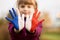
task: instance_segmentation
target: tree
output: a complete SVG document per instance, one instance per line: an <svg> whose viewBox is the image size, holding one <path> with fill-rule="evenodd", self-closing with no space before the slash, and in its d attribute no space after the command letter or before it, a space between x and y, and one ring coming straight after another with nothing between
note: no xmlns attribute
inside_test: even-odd
<svg viewBox="0 0 60 40"><path fill-rule="evenodd" d="M44 21L43 26L46 27L50 27L52 25L52 21L51 20L48 12L44 11L43 14Z"/></svg>

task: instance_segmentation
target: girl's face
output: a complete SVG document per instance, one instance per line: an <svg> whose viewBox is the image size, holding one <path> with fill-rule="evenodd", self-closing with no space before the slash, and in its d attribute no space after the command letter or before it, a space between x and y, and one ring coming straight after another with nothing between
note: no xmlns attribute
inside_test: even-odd
<svg viewBox="0 0 60 40"><path fill-rule="evenodd" d="M24 16L29 15L34 13L34 7L35 6L31 5L26 4L28 5L22 4L19 5L19 10L21 15L23 14L26 15Z"/></svg>

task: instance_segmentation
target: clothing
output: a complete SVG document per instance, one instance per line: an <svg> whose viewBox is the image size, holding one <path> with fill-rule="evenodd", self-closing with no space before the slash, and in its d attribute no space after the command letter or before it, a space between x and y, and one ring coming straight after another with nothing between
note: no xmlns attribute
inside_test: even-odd
<svg viewBox="0 0 60 40"><path fill-rule="evenodd" d="M14 28L12 23L9 23L9 29L8 27L10 34L11 40L39 40L39 37L42 30L42 23L39 25L38 26L36 29L35 33L31 33L26 30L25 27L19 32L17 34L14 30Z"/></svg>
<svg viewBox="0 0 60 40"><path fill-rule="evenodd" d="M37 27L34 33L32 33L27 30L26 30L25 26L20 32L16 33L14 30L14 25L11 23L9 23L9 29L8 27L10 34L11 40L39 40L39 37L41 33L42 29L42 23L39 25ZM25 20L26 22L26 17Z"/></svg>

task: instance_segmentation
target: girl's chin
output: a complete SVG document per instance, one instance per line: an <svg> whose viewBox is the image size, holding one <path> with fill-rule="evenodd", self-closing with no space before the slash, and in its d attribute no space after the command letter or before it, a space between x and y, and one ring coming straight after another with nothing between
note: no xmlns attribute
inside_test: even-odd
<svg viewBox="0 0 60 40"><path fill-rule="evenodd" d="M23 16L25 17L29 14L25 15Z"/></svg>

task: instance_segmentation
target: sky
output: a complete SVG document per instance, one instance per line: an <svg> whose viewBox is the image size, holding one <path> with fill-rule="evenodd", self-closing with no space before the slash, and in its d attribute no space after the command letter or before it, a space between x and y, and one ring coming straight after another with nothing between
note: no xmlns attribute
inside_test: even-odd
<svg viewBox="0 0 60 40"><path fill-rule="evenodd" d="M60 13L60 0L36 0L38 4L38 8L41 12L46 11L48 11L51 19L52 19L54 22L57 17L55 16ZM0 0L0 18L3 17L5 17L7 15L9 8L10 10L13 6L14 8L14 6L16 2L16 0Z"/></svg>

